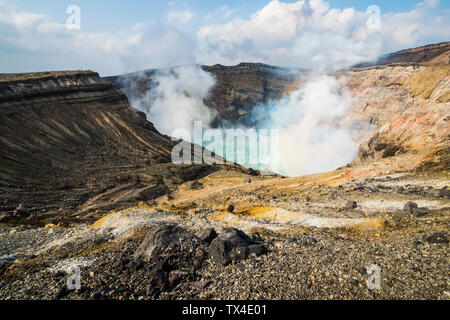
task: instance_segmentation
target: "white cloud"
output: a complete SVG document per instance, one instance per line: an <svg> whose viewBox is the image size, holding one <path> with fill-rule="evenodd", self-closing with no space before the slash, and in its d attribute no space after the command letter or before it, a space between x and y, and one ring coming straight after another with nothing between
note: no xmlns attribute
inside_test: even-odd
<svg viewBox="0 0 450 320"><path fill-rule="evenodd" d="M196 35L192 36L183 31L184 24L195 18L195 13L188 10L173 10L167 14L166 22L149 26L143 22L117 32L88 32L83 29L79 30L68 30L64 24L56 22L48 15L18 10L10 1L0 0L0 69L4 72L19 72L55 69L92 69L104 75L116 74L139 70L197 63L204 64L235 64L243 61L268 63L276 65L314 67L321 69L334 69L374 58L383 53L433 42L445 41L450 38L449 11L439 12L438 0L426 0L408 12L382 14L381 30L370 30L366 25L368 14L351 8L341 10L332 8L323 0L299 1L292 3L272 1L247 19L235 18L226 23L216 22L229 19L234 13L228 6L222 6L217 9L208 24L200 28Z"/></svg>
<svg viewBox="0 0 450 320"><path fill-rule="evenodd" d="M207 20L211 20L217 18L225 19L225 20L230 18L236 10L230 9L227 5L223 5L218 9L212 12L210 12L205 15L205 19Z"/></svg>
<svg viewBox="0 0 450 320"><path fill-rule="evenodd" d="M166 17L167 21L171 24L186 24L193 20L196 17L195 13L187 9L185 10L175 10L169 11Z"/></svg>
<svg viewBox="0 0 450 320"><path fill-rule="evenodd" d="M212 88L215 84L215 79L211 74L204 71L199 66L191 65L168 69L158 71L154 76L155 87L148 91L142 96L132 92L129 95L131 104L136 108L146 113L160 132L171 135L178 129L184 129L192 132L194 121L201 121L208 127L215 115L214 111L207 107L204 102L208 97ZM129 87L135 85L131 76Z"/></svg>
<svg viewBox="0 0 450 320"><path fill-rule="evenodd" d="M417 5L412 11L399 13L388 13L383 16L382 25L382 32L384 40L389 50L393 51L435 42L446 41L450 40L450 24L449 11L444 11L437 14L436 13L439 0L427 0Z"/></svg>
<svg viewBox="0 0 450 320"><path fill-rule="evenodd" d="M407 46L412 46L436 39L448 40L450 29L449 19L438 15L436 10L438 0L428 0L417 5L411 12L381 15L381 30L367 27L368 13L349 8L343 10L331 8L327 2L320 0L300 1L289 3L273 0L260 10L256 12L248 19L235 18L228 23L202 26L197 34L200 44L200 49L197 53L197 59L208 64L222 62L233 64L243 61L263 62L282 65L324 69L338 69L360 62L374 59L385 52Z"/></svg>
<svg viewBox="0 0 450 320"><path fill-rule="evenodd" d="M149 27L141 23L116 33L102 32L86 32L82 30L70 30L63 24L52 21L48 15L44 15L20 11L5 1L0 1L0 32L2 36L0 40L0 69L4 72L20 72L50 70L85 69L91 69L103 75L110 75L152 68L167 67L182 64L190 64L195 63L194 55L195 39L171 26L157 25Z"/></svg>

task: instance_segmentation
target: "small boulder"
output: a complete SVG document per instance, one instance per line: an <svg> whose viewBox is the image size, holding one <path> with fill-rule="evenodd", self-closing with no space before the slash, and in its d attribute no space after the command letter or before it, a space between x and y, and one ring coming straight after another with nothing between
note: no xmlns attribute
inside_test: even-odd
<svg viewBox="0 0 450 320"><path fill-rule="evenodd" d="M435 196L438 198L444 198L449 199L450 197L450 190L449 190L445 187L441 189L442 190L437 191Z"/></svg>
<svg viewBox="0 0 450 320"><path fill-rule="evenodd" d="M0 258L0 274L10 266L13 264L16 259L13 257L3 257L5 258Z"/></svg>
<svg viewBox="0 0 450 320"><path fill-rule="evenodd" d="M194 190L198 190L203 188L203 184L196 180L195 181L191 183L191 189Z"/></svg>
<svg viewBox="0 0 450 320"><path fill-rule="evenodd" d="M219 263L225 266L231 263L231 262L245 259L252 254L258 256L266 252L264 245L253 240L243 232L237 229L231 228L227 228L212 241L208 251L209 255L215 259Z"/></svg>
<svg viewBox="0 0 450 320"><path fill-rule="evenodd" d="M0 223L5 223L9 221L11 216L7 213L1 213L0 216Z"/></svg>
<svg viewBox="0 0 450 320"><path fill-rule="evenodd" d="M150 272L149 277L149 281L151 286L159 289L159 291L163 292L167 290L169 286L169 280L165 271L159 268L155 268Z"/></svg>
<svg viewBox="0 0 450 320"><path fill-rule="evenodd" d="M196 233L196 236L209 244L211 243L213 239L217 237L217 234L214 228L207 228L201 230Z"/></svg>
<svg viewBox="0 0 450 320"><path fill-rule="evenodd" d="M140 260L149 261L153 258L159 259L167 248L175 254L187 254L185 251L194 249L205 244L202 240L197 237L192 233L181 227L172 225L163 225L159 226L155 226L149 231L141 244L134 253L134 260L136 261ZM181 248L185 245L185 249ZM168 248L172 246L172 249Z"/></svg>
<svg viewBox="0 0 450 320"><path fill-rule="evenodd" d="M17 208L14 211L13 215L16 217L27 217L29 214L28 208L21 204L19 204Z"/></svg>
<svg viewBox="0 0 450 320"><path fill-rule="evenodd" d="M412 215L417 218L425 216L430 213L430 210L428 208L424 207L421 207L417 209L418 210L413 211Z"/></svg>
<svg viewBox="0 0 450 320"><path fill-rule="evenodd" d="M350 209L349 210L357 208L357 202L355 201L347 201L347 202L344 208L346 209Z"/></svg>
<svg viewBox="0 0 450 320"><path fill-rule="evenodd" d="M413 214L414 211L418 210L418 205L416 203L412 202L407 202L404 206L403 210L404 210L405 213L409 214Z"/></svg>
<svg viewBox="0 0 450 320"><path fill-rule="evenodd" d="M403 209L406 214L409 214L415 217L422 217L428 214L431 211L427 208L423 207L419 208L417 204L413 202L407 202L404 207Z"/></svg>
<svg viewBox="0 0 450 320"><path fill-rule="evenodd" d="M436 243L447 244L449 241L446 233L441 231L442 232L436 232L429 236L425 238L426 241L430 243Z"/></svg>
<svg viewBox="0 0 450 320"><path fill-rule="evenodd" d="M233 203L229 203L227 207L227 211L231 213L234 211L235 207Z"/></svg>

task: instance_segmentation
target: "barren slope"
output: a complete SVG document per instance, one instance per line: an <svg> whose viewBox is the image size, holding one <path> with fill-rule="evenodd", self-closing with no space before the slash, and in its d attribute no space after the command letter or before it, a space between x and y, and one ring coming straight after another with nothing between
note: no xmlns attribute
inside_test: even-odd
<svg viewBox="0 0 450 320"><path fill-rule="evenodd" d="M150 200L168 192L173 185L193 179L218 169L207 165L176 166L171 163L171 151L175 143L168 137L161 135L146 118L145 114L130 107L125 95L100 78L96 73L88 71L24 74L5 74L0 76L0 206L3 221L22 219L18 215L14 216L13 211L21 204L28 208L25 215L30 222L55 216L61 219L78 217L102 209L110 209L122 207L141 201Z"/></svg>

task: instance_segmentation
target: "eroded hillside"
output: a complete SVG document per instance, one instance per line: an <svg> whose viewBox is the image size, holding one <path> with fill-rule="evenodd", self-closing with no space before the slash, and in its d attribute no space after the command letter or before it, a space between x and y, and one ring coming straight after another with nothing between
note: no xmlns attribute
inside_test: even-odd
<svg viewBox="0 0 450 320"><path fill-rule="evenodd" d="M449 166L449 131L450 110L449 95L450 91L449 65L393 65L380 68L357 69L341 74L347 79L346 83L353 95L354 101L350 114L351 119L359 121L363 124L368 124L368 130L363 131L360 141L360 153L353 165L368 164L380 164L380 168L403 171L407 171L421 167L437 167L448 170Z"/></svg>
<svg viewBox="0 0 450 320"><path fill-rule="evenodd" d="M147 201L170 192L171 186L194 179L219 169L208 165L176 166L172 164L171 151L175 144L170 138L160 134L146 118L145 114L130 107L126 96L101 79L96 72L85 71L24 74L5 74L0 76L0 162L0 206L3 222L22 220L32 223L42 220L72 220L83 217L95 216L98 209L113 209L128 206L140 201Z"/></svg>

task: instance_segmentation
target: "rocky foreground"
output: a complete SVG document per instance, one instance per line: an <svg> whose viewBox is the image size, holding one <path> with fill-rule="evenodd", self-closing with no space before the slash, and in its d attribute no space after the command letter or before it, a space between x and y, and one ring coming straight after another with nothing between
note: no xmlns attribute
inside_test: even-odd
<svg viewBox="0 0 450 320"><path fill-rule="evenodd" d="M45 228L2 225L0 239L1 272L0 279L0 298L5 299L285 299L450 299L449 258L448 253L450 205L449 172L402 173L373 177L362 177L353 169L343 169L336 172L300 178L256 177L229 171L219 171L200 179L182 184L173 193L122 211L112 212L94 223L75 223L67 227L48 224ZM67 281L73 274L72 266L80 268L80 289L67 290ZM380 267L380 289L369 288L367 282L375 265Z"/></svg>

